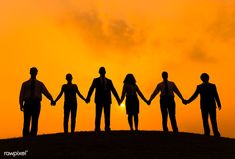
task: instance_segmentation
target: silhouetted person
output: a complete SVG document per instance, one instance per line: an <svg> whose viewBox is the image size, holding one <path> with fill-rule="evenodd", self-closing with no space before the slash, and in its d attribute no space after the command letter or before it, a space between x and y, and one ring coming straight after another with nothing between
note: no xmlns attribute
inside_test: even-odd
<svg viewBox="0 0 235 159"><path fill-rule="evenodd" d="M169 113L172 128L173 130L173 132L177 133L178 131L178 129L175 115L176 113L175 108L174 93L176 93L181 100L185 103L185 101L177 87L174 82L168 81L168 73L166 72L162 72L162 74L163 82L159 83L149 99L149 103L151 103L151 102L159 92L161 92L160 97L160 106L161 110L162 118L163 131L166 132L168 131L167 122L167 118Z"/></svg>
<svg viewBox="0 0 235 159"><path fill-rule="evenodd" d="M87 96L86 101L88 103L90 102L90 98L94 90L95 89L96 89L95 94L96 111L95 124L95 131L98 132L100 131L100 122L102 113L102 109L104 109L105 123L105 131L110 131L110 107L112 102L111 101L111 91L119 104L120 102L120 100L118 95L115 89L111 80L105 77L106 72L104 67L100 67L99 71L100 77L94 79L90 88Z"/></svg>
<svg viewBox="0 0 235 159"><path fill-rule="evenodd" d="M63 85L59 94L53 104L55 105L58 100L60 99L64 92L64 133L68 133L68 123L70 114L71 112L71 133L74 133L76 122L77 105L77 101L76 94L82 99L85 101L85 99L81 94L78 89L77 85L72 83L72 76L71 74L67 74L66 76L67 84L65 84Z"/></svg>
<svg viewBox="0 0 235 159"><path fill-rule="evenodd" d="M133 118L134 116L135 130L138 131L138 122L139 106L139 102L137 94L138 95L142 98L143 102L144 100L147 104L148 102L147 100L139 89L137 85L136 86L136 81L133 75L134 74L127 74L125 78L123 84L124 82L120 104L122 103L125 97L126 97L126 112L128 116L128 121L130 128L131 131L133 131Z"/></svg>
<svg viewBox="0 0 235 159"><path fill-rule="evenodd" d="M197 86L196 90L193 95L189 98L186 103L189 103L196 99L199 94L200 94L200 104L202 117L204 130L204 134L208 136L210 135L210 130L208 122L208 117L210 114L210 118L213 130L214 136L220 137L220 134L218 130L216 118L216 102L220 111L221 107L221 105L218 93L215 84L209 83L209 75L206 73L202 73L201 77L200 77L203 82L203 83Z"/></svg>
<svg viewBox="0 0 235 159"><path fill-rule="evenodd" d="M38 127L38 122L40 111L41 106L42 94L44 94L47 98L53 102L53 99L51 95L46 88L44 84L36 79L36 78L38 71L36 67L32 67L30 70L30 72L31 78L27 81L25 81L22 85L20 93L20 110L24 112L24 118L23 133L23 137L31 136L35 136L37 135ZM32 121L31 124L31 131L29 130L30 128L30 121Z"/></svg>

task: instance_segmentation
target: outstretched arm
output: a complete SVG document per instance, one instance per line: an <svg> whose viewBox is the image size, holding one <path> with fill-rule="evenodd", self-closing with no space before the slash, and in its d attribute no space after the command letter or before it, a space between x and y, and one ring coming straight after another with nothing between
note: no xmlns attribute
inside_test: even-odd
<svg viewBox="0 0 235 159"><path fill-rule="evenodd" d="M139 96L140 96L142 100L146 102L148 104L149 103L148 100L147 100L139 89L137 85L137 92Z"/></svg>
<svg viewBox="0 0 235 159"><path fill-rule="evenodd" d="M195 92L194 93L187 101L187 103L191 103L192 101L196 99L199 94L199 88L197 87Z"/></svg>
<svg viewBox="0 0 235 159"><path fill-rule="evenodd" d="M123 101L125 97L126 93L126 85L124 84L122 91L122 95L120 100L120 104L119 102L120 105Z"/></svg>
<svg viewBox="0 0 235 159"><path fill-rule="evenodd" d="M76 84L76 92L80 98L84 100L85 101L86 100L80 92Z"/></svg>
<svg viewBox="0 0 235 159"><path fill-rule="evenodd" d="M87 98L86 99L86 103L89 103L90 102L90 98L95 88L95 79L94 79L90 88L88 92Z"/></svg>
<svg viewBox="0 0 235 159"><path fill-rule="evenodd" d="M182 101L186 100L184 99L181 93L175 84L173 84L173 90Z"/></svg>
<svg viewBox="0 0 235 159"><path fill-rule="evenodd" d="M63 85L59 94L55 100L55 103L60 99L63 94L64 90L63 87Z"/></svg>
<svg viewBox="0 0 235 159"><path fill-rule="evenodd" d="M116 90L113 85L112 80L111 82L111 90L116 99L118 103L119 105L120 103L120 99Z"/></svg>
<svg viewBox="0 0 235 159"><path fill-rule="evenodd" d="M221 108L221 104L219 96L217 90L216 85L215 88L215 99L217 103L219 111Z"/></svg>
<svg viewBox="0 0 235 159"><path fill-rule="evenodd" d="M43 83L42 85L42 93L51 101L53 101L53 99L51 95Z"/></svg>
<svg viewBox="0 0 235 159"><path fill-rule="evenodd" d="M20 104L20 110L23 111L24 109L24 93L25 91L24 84L22 84L20 92L19 102Z"/></svg>
<svg viewBox="0 0 235 159"><path fill-rule="evenodd" d="M150 97L149 102L150 103L156 96L159 92L160 91L159 84L155 89Z"/></svg>

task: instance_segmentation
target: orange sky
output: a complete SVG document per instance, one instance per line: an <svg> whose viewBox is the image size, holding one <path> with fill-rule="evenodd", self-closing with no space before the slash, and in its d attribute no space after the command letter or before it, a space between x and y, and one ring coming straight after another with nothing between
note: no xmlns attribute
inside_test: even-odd
<svg viewBox="0 0 235 159"><path fill-rule="evenodd" d="M175 82L185 98L189 98L195 90L197 84L201 82L199 77L202 72L208 72L211 77L211 82L216 84L219 92L222 104L222 110L218 112L218 123L222 136L235 138L235 129L234 124L235 120L234 111L235 101L231 100L232 92L235 88L235 76L233 72L235 57L235 0L167 0L163 1L159 0L111 0L107 1L103 0L62 0L46 1L24 0L24 2L16 0L0 1L0 43L1 61L0 65L1 75L1 88L0 97L1 101L0 122L0 138L5 138L21 136L23 114L19 110L18 98L21 83L29 78L29 67L36 66L39 70L38 79L44 82L54 98L58 95L62 85L65 81L65 74L69 72L73 74L74 80L82 94L86 96L93 78L98 76L98 69L101 65L106 67L108 78L112 79L119 94L121 94L124 76L128 73L133 73L142 92L148 99L156 86L161 80L161 71L166 70L169 74L169 79ZM63 132L63 98L58 102L56 107L51 107L49 101L44 97L39 122L39 134ZM180 100L176 97L177 107L176 117L178 122L179 130L185 132L203 133L199 104L199 99L187 106L182 105ZM149 107L141 101L139 127L143 130L161 130L161 116L159 106L159 97L157 97ZM94 130L95 105L93 101L87 105L79 98L76 131ZM119 107L113 98L111 114L111 128L115 130L128 130L127 117L123 108Z"/></svg>

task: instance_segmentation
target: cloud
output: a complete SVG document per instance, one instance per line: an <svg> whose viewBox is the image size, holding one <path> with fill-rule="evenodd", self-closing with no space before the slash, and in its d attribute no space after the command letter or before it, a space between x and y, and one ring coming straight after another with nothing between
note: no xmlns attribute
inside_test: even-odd
<svg viewBox="0 0 235 159"><path fill-rule="evenodd" d="M213 55L208 53L215 51L221 45L227 45L227 48L232 48L231 42L226 42L235 38L235 13L234 2L222 1L200 0L196 1L192 0L188 1L184 0L179 3L177 0L157 1L152 0L147 3L143 0L139 1L132 0L127 2L123 0L119 1L111 0L108 6L106 1L86 0L88 1L78 0L65 0L51 1L43 0L39 2L28 2L26 8L24 4L20 8L22 18L17 19L24 19L26 27L31 27L27 23L33 22L32 26L39 23L49 27L58 30L58 38L71 38L75 44L84 45L90 50L88 53L95 54L105 52L111 52L122 55L128 54L132 55L145 53L145 55L150 57L157 53L168 54L164 57L173 56L178 56L178 58L187 58L190 60L201 62L211 62L217 58ZM73 35L66 37L66 29ZM6 23L6 28L16 25L10 25ZM213 44L214 39L220 41ZM198 40L203 41L200 43L194 42Z"/></svg>
<svg viewBox="0 0 235 159"><path fill-rule="evenodd" d="M207 47L203 47L203 44L199 42L197 42L192 48L191 52L189 53L189 57L192 61L205 63L211 63L216 62L216 59L212 56L210 56L207 52L205 48Z"/></svg>
<svg viewBox="0 0 235 159"><path fill-rule="evenodd" d="M129 48L127 47L132 47L140 45L143 43L144 43L146 37L145 37L143 32L141 31L139 31L135 28L130 26L126 21L122 20L114 20L109 22L108 31L108 37L109 35L110 39L113 39L112 42L115 45L119 46L123 48L124 47Z"/></svg>
<svg viewBox="0 0 235 159"><path fill-rule="evenodd" d="M218 12L217 13L216 18L212 23L212 24L208 26L207 30L211 36L212 36L221 40L222 41L228 41L234 39L235 39L235 18L234 20L235 14L235 9L234 5L233 7L229 6L231 7L226 7L218 8ZM226 9L227 8L229 9Z"/></svg>
<svg viewBox="0 0 235 159"><path fill-rule="evenodd" d="M128 21L121 18L120 19L116 19L112 18L108 19L102 18L96 10L91 10L93 11L89 11L83 12L73 11L70 15L71 17L67 23L69 26L72 22L75 27L75 31L78 38L82 38L86 44L92 48L106 48L125 50L132 49L137 47L144 43L146 37L145 36L142 30L137 27L132 26ZM67 24L62 24L65 25Z"/></svg>

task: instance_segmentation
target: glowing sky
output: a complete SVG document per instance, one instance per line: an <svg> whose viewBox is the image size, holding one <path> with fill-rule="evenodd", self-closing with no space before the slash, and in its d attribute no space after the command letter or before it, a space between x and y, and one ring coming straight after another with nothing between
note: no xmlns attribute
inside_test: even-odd
<svg viewBox="0 0 235 159"><path fill-rule="evenodd" d="M65 83L65 74L69 72L73 74L74 80L85 97L93 78L98 77L98 69L101 65L106 67L108 77L112 80L120 96L124 78L127 73L133 73L142 92L148 99L156 86L161 80L161 71L166 70L169 74L169 79L175 82L185 98L189 98L200 81L199 77L202 72L208 72L211 77L211 82L216 84L219 92L222 104L222 110L218 112L218 123L222 136L235 137L234 117L235 103L232 99L233 90L235 90L235 75L233 71L235 58L235 0L141 0L58 0L51 1L43 0L11 0L7 1L0 1L0 45L1 61L0 65L1 75L1 85L0 99L1 103L0 120L0 138L21 136L23 114L19 110L18 98L21 83L29 78L29 67L36 66L39 70L38 79L44 82L54 98L58 95L62 84ZM199 133L203 133L202 124L198 100L187 106L182 105L180 100L176 97L177 105L177 112L176 116L180 131ZM51 108L49 101L43 98L41 114L39 121L39 134L48 133L62 132L63 112L63 98L58 102L56 108ZM141 101L140 120L139 127L143 130L161 130L161 118L159 106L159 96L152 103L149 107ZM78 99L77 131L94 130L95 105L93 101L88 105ZM114 100L111 112L111 128L115 130L128 130L127 118L125 113L125 109L118 107Z"/></svg>

